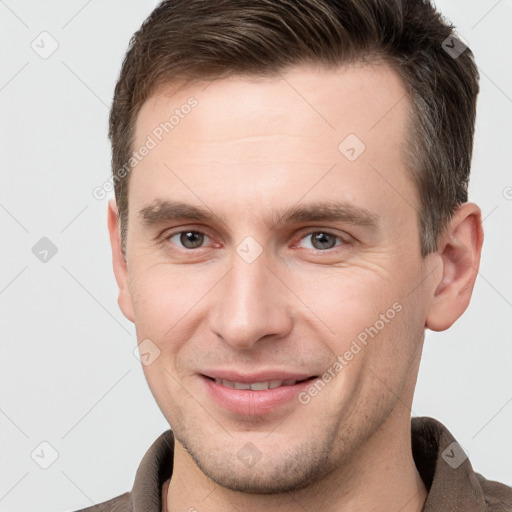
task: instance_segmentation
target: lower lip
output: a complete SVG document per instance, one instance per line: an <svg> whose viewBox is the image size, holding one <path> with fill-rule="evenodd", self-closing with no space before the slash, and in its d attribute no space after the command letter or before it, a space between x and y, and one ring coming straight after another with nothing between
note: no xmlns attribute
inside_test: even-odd
<svg viewBox="0 0 512 512"><path fill-rule="evenodd" d="M201 376L211 397L220 405L224 408L236 414L247 416L254 416L271 413L276 410L297 398L297 395L311 384L315 379L315 377L295 384L266 390L242 390L226 387L206 377Z"/></svg>

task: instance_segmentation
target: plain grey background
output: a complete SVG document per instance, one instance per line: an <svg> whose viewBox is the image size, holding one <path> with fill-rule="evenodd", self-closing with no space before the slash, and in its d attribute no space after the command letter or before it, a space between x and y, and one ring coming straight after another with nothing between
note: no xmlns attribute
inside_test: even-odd
<svg viewBox="0 0 512 512"><path fill-rule="evenodd" d="M136 344L134 329L118 310L106 225L107 200L95 200L91 191L110 176L110 149L106 134L108 111L116 79L129 39L157 2L148 0L0 0L0 142L0 221L1 225L0 296L1 347L0 367L0 511L11 512L31 509L46 512L76 510L130 491L140 459L156 437L168 427L147 386L138 360L133 354ZM442 0L436 4L473 49L482 75L470 196L482 208L486 235L480 273L469 310L449 331L440 334L428 331L413 410L414 415L431 415L446 424L469 455L474 468L487 477L512 485L512 250L511 231L512 209L512 0Z"/></svg>

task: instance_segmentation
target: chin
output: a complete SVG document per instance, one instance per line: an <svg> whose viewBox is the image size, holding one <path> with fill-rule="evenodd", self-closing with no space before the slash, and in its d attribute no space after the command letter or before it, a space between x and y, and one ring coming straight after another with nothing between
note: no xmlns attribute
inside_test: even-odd
<svg viewBox="0 0 512 512"><path fill-rule="evenodd" d="M182 443L185 448L203 474L222 487L241 493L269 495L282 494L303 489L322 479L335 468L335 464L329 459L332 452L330 445L320 446L307 444L289 449L283 448L279 454L275 450L269 450L270 456L264 453L260 453L260 458L250 466L243 461L244 457L240 455L241 450L236 453L206 453L202 451L197 452L194 448Z"/></svg>

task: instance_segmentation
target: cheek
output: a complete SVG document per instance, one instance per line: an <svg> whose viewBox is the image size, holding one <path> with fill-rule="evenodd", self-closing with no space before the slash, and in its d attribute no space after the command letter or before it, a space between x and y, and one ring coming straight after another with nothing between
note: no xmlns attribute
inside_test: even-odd
<svg viewBox="0 0 512 512"><path fill-rule="evenodd" d="M135 323L137 327L154 336L157 340L162 338L181 323L186 316L193 311L194 307L204 293L203 289L208 285L199 278L198 274L189 270L184 266L174 267L164 264L150 264L146 265L141 261L132 268L130 274L130 289L135 315Z"/></svg>
<svg viewBox="0 0 512 512"><path fill-rule="evenodd" d="M155 351L160 354L153 365L144 368L148 381L156 388L162 380L173 387L174 383L168 372L185 378L188 369L183 369L182 359L197 345L197 341L207 338L207 316L212 305L209 293L219 281L218 272L212 266L201 271L182 265L171 265L166 263L148 264L141 259L138 265L132 267L132 278L130 282L130 291L134 310L137 339L139 343L148 340L156 346ZM200 335L201 330L205 336Z"/></svg>
<svg viewBox="0 0 512 512"><path fill-rule="evenodd" d="M316 323L323 324L324 330L337 346L338 352L345 349L346 345L377 322L382 331L382 321L388 325L388 320L394 318L397 306L393 310L393 305L402 300L399 289L388 273L381 268L360 265L337 269L321 269L314 275L310 272L302 279L295 278L297 296L310 308L316 319ZM384 315L383 321L380 315Z"/></svg>

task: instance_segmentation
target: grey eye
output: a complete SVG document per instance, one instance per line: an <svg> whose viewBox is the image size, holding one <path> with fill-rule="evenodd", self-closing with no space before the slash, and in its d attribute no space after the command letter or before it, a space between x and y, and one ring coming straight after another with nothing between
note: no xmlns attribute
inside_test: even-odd
<svg viewBox="0 0 512 512"><path fill-rule="evenodd" d="M337 241L340 237L324 232L314 232L309 234L301 240L306 241L306 247L318 250L323 250L330 249L336 246Z"/></svg>
<svg viewBox="0 0 512 512"><path fill-rule="evenodd" d="M202 246L205 240L206 236L202 233L194 231L183 231L174 235L170 237L170 241L176 244L178 242L172 239L179 238L179 242L184 248L189 249L193 249Z"/></svg>

